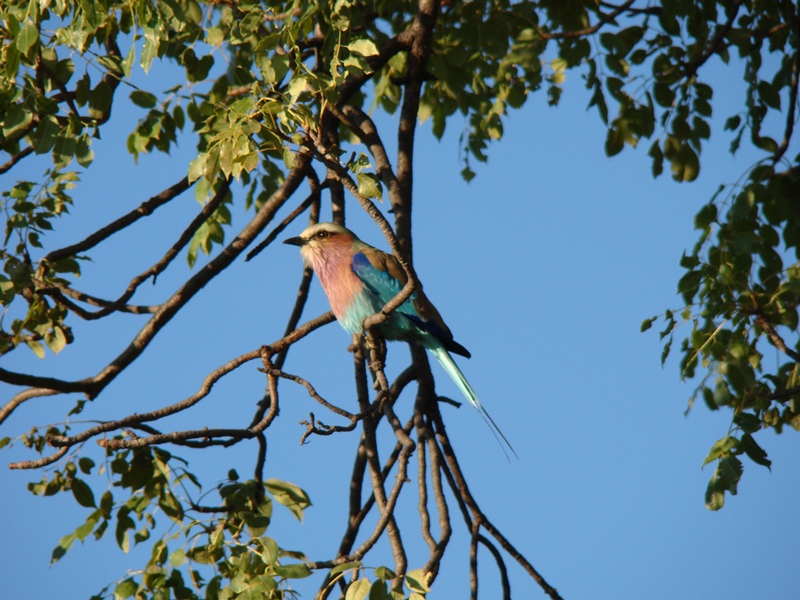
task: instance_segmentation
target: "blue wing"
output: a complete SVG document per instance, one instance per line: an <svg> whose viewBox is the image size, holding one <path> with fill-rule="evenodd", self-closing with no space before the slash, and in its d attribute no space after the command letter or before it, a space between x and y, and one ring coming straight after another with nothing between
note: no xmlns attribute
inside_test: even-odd
<svg viewBox="0 0 800 600"><path fill-rule="evenodd" d="M401 291L404 285L397 279L388 272L380 270L374 267L364 253L360 252L353 255L352 266L352 270L372 293L376 296L380 303L384 305ZM416 294L412 294L411 298L407 299L396 311L407 316L409 316L414 310L411 300Z"/></svg>
<svg viewBox="0 0 800 600"><path fill-rule="evenodd" d="M439 315L434 310L435 318L424 319L418 312L415 306L418 295L416 291L394 312L406 321L405 326L395 323L400 329L410 331L419 330L417 337L424 345L426 334L433 337L445 348L463 356L470 357L469 352L454 340L450 332L443 323L436 322ZM352 269L369 291L375 295L380 305L384 305L400 292L405 285L395 277L387 270L382 270L375 267L364 253L360 252L353 256ZM391 260L390 256L386 255L385 260Z"/></svg>

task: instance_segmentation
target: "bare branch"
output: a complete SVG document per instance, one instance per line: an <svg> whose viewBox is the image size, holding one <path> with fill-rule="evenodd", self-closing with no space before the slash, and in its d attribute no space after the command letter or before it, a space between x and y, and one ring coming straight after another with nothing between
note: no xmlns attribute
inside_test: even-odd
<svg viewBox="0 0 800 600"><path fill-rule="evenodd" d="M54 463L66 454L69 449L65 447L58 449L53 455L36 460L11 463L9 464L9 468L14 470L25 469L37 469Z"/></svg>
<svg viewBox="0 0 800 600"><path fill-rule="evenodd" d="M511 593L510 582L508 576L508 572L504 561L499 551L493 543L483 535L479 534L477 537L477 541L482 544L488 549L495 559L499 571L501 576L501 584L503 591L503 600L511 600Z"/></svg>
<svg viewBox="0 0 800 600"><path fill-rule="evenodd" d="M765 332L775 347L786 354L793 360L796 362L800 362L800 353L788 347L782 338L777 332L760 309L759 309L755 321Z"/></svg>
<svg viewBox="0 0 800 600"><path fill-rule="evenodd" d="M165 270L183 248L188 245L195 233L224 201L230 190L231 178L223 181L214 196L202 209L181 234L178 239L159 261L144 272L132 279L124 293L115 301L107 303L102 310L92 313L81 309L72 303L69 303L70 307L84 319L90 320L103 318L125 306L127 301L133 296L138 288L143 282L152 277L154 281L157 276ZM149 312L156 313L160 307L153 307ZM64 300L63 296L51 293L58 299ZM47 290L40 290L41 293L47 293ZM146 307L133 307L141 309Z"/></svg>
<svg viewBox="0 0 800 600"><path fill-rule="evenodd" d="M268 236L246 255L245 261L249 261L272 243L286 228L290 224L308 208L314 204L319 205L321 190L328 186L328 182L324 182L321 186L317 180L316 185L312 185L312 193L296 208L274 229L270 232ZM313 179L316 180L316 174Z"/></svg>
<svg viewBox="0 0 800 600"><path fill-rule="evenodd" d="M32 146L28 146L13 156L5 163L0 166L0 175L4 174L14 167L15 165L26 157L33 153L34 150Z"/></svg>
<svg viewBox="0 0 800 600"><path fill-rule="evenodd" d="M150 215L158 208L171 201L189 188L188 178L184 176L181 180L144 202L137 208L90 235L83 240L74 244L48 253L41 261L54 262L64 258L72 257L97 245L114 234L132 224L141 218Z"/></svg>
<svg viewBox="0 0 800 600"><path fill-rule="evenodd" d="M413 255L411 228L414 144L422 85L427 78L427 63L431 52L433 31L439 13L439 2L435 0L420 0L414 20L408 31L411 38L408 62L406 83L404 89L397 135L398 144L397 167L397 194L391 198L395 224L401 250L410 262Z"/></svg>
<svg viewBox="0 0 800 600"><path fill-rule="evenodd" d="M357 107L350 105L344 105L341 110L330 108L331 112L367 146L376 163L376 173L387 188L392 206L402 203L397 180L383 142L373 121L364 111Z"/></svg>
<svg viewBox="0 0 800 600"><path fill-rule="evenodd" d="M121 304L119 299L115 301L108 301L73 289L66 286L57 285L52 287L45 287L43 282L37 281L44 286L37 289L36 293L49 296L85 320L97 319L99 312L93 313L70 301L68 297L88 304L112 311L136 314L155 314L160 306L153 306Z"/></svg>
<svg viewBox="0 0 800 600"><path fill-rule="evenodd" d="M452 533L450 521L448 504L444 494L441 475L443 468L442 464L443 458L432 431L428 423L424 423L425 435L426 442L430 452L430 469L435 501L439 518L440 539L436 543L426 564L422 570L431 573L430 585L438 574L439 567Z"/></svg>
<svg viewBox="0 0 800 600"><path fill-rule="evenodd" d="M55 447L72 446L104 433L141 425L143 423L154 421L190 408L207 396L217 381L246 363L265 356L265 347L244 354L227 362L207 375L196 393L174 404L151 412L131 415L119 420L103 423L73 436L53 436L48 438L48 442ZM326 313L310 321L275 343L272 347L277 347L296 341L321 326L333 320L331 313ZM152 438L162 440L156 443L165 443L164 441L180 441L188 439L217 437L228 435L230 431L242 431L255 430L257 424L253 423L247 430L225 430L226 433L208 434L209 429L199 431L207 435L199 435L197 430L190 432L181 432L187 436L171 434L158 434ZM168 440L165 436L175 436Z"/></svg>
<svg viewBox="0 0 800 600"><path fill-rule="evenodd" d="M11 398L0 410L0 423L1 425L19 405L32 398L59 394L61 392L51 389L34 387L21 391Z"/></svg>
<svg viewBox="0 0 800 600"><path fill-rule="evenodd" d="M491 523L482 512L470 492L446 433L444 424L438 410L434 410L432 416L438 440L446 462L448 476L454 487L454 493L464 501L472 516L468 521L471 527L475 520L496 539L502 548L512 556L539 585L552 600L560 600L561 598L556 589L549 585L539 573Z"/></svg>
<svg viewBox="0 0 800 600"><path fill-rule="evenodd" d="M470 600L477 600L478 596L478 585L479 585L477 569L477 553L478 537L481 523L479 519L473 518L470 530L469 576L470 588Z"/></svg>
<svg viewBox="0 0 800 600"><path fill-rule="evenodd" d="M313 386L306 380L299 376L284 372L276 368L272 368L265 371L269 375L285 379L295 382L307 389L309 395L326 408L334 413L351 421L351 426L346 430L352 430L359 417L339 407L332 404L319 395Z"/></svg>
<svg viewBox="0 0 800 600"><path fill-rule="evenodd" d="M182 431L129 440L119 439L102 439L97 442L101 447L113 449L132 448L178 442L193 439L230 438L228 445L244 439L250 439L254 437L261 438L263 432L272 422L278 414L278 396L275 376L267 374L271 402L269 410L261 421L245 429L227 428L209 429ZM268 358L264 352L260 351L261 358L268 364Z"/></svg>
<svg viewBox="0 0 800 600"><path fill-rule="evenodd" d="M414 414L415 426L417 430L418 448L417 455L418 471L417 475L418 495L418 511L420 516L422 535L432 554L435 550L436 542L431 534L430 517L427 507L428 496L427 483L426 433L424 425L424 418L420 411L415 408Z"/></svg>
<svg viewBox="0 0 800 600"><path fill-rule="evenodd" d="M151 412L131 415L121 419L100 424L73 436L52 436L47 439L50 444L57 447L64 446L71 446L85 441L100 434L135 426L148 422L155 421L190 408L208 396L215 383L223 377L248 362L261 357L261 349L249 352L229 361L208 374L204 379L198 391L194 394L176 403ZM159 439L168 434L159 434Z"/></svg>

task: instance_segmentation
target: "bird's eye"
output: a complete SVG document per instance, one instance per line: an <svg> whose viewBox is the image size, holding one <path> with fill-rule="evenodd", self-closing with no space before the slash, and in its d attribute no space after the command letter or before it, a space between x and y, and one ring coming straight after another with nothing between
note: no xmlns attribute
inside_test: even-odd
<svg viewBox="0 0 800 600"><path fill-rule="evenodd" d="M330 236L329 232L325 231L321 231L317 233L316 236L319 239L325 239Z"/></svg>

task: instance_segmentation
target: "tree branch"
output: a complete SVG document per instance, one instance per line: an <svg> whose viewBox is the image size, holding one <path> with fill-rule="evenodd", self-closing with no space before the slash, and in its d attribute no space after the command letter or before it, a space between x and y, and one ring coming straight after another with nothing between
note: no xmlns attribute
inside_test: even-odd
<svg viewBox="0 0 800 600"><path fill-rule="evenodd" d="M436 434L446 462L448 478L457 496L463 499L473 517L467 521L470 527L475 520L494 537L505 551L509 553L539 585L552 600L560 600L561 598L556 589L549 585L539 573L491 523L482 512L470 492L446 433L443 421L438 410L434 409L431 414L435 427Z"/></svg>
<svg viewBox="0 0 800 600"><path fill-rule="evenodd" d="M778 163L787 151L792 137L795 124L795 118L798 99L798 86L800 67L800 49L795 49L789 93L789 102L783 139L772 159L773 166ZM799 14L795 20L795 34L800 40L800 16ZM800 4L796 9L800 13Z"/></svg>
<svg viewBox="0 0 800 600"><path fill-rule="evenodd" d="M610 13L604 16L593 26L582 30L563 32L539 33L540 37L545 40L560 39L571 39L588 36L593 34L600 30L603 26L615 20L618 16L631 7L635 0L629 0L618 6Z"/></svg>
<svg viewBox="0 0 800 600"><path fill-rule="evenodd" d="M403 96L398 127L397 182L398 194L391 198L395 224L401 250L411 260L413 253L411 231L412 197L413 187L413 165L414 145L422 86L427 77L427 63L431 52L433 31L438 16L439 4L438 0L419 0L417 12L409 31L412 39L408 56L407 76Z"/></svg>
<svg viewBox="0 0 800 600"><path fill-rule="evenodd" d="M132 224L141 218L151 214L157 209L175 198L191 187L185 175L181 180L144 202L137 208L90 235L83 240L74 244L51 252L41 259L45 262L56 262L61 259L76 256L79 252L84 252L97 245L114 234Z"/></svg>
<svg viewBox="0 0 800 600"><path fill-rule="evenodd" d="M687 64L684 73L684 78L688 80L692 79L696 74L700 67L718 51L728 33L731 29L738 13L744 0L735 0L728 8L728 19L724 24L718 27L713 38L703 51L699 57Z"/></svg>
<svg viewBox="0 0 800 600"><path fill-rule="evenodd" d="M105 306L100 310L93 313L82 309L73 303L67 301L58 291L63 291L69 288L44 289L38 291L52 296L57 300L65 304L83 318L87 320L93 320L102 318L127 306L125 303L131 298L142 283L152 277L153 281L165 270L178 254L191 240L197 231L224 201L229 192L231 182L229 178L222 183L212 199L207 203L160 260L144 272L132 279L125 291L118 299L112 302L101 301ZM129 307L129 312L147 312L156 313L160 307Z"/></svg>

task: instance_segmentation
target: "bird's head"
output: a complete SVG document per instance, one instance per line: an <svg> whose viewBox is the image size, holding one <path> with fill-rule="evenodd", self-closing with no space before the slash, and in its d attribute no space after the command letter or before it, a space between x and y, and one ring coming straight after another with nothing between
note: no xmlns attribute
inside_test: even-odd
<svg viewBox="0 0 800 600"><path fill-rule="evenodd" d="M302 256L313 265L315 258L323 257L328 253L338 249L351 248L354 241L358 240L357 236L345 227L334 223L324 222L309 226L299 236L287 239L283 243L300 247Z"/></svg>

